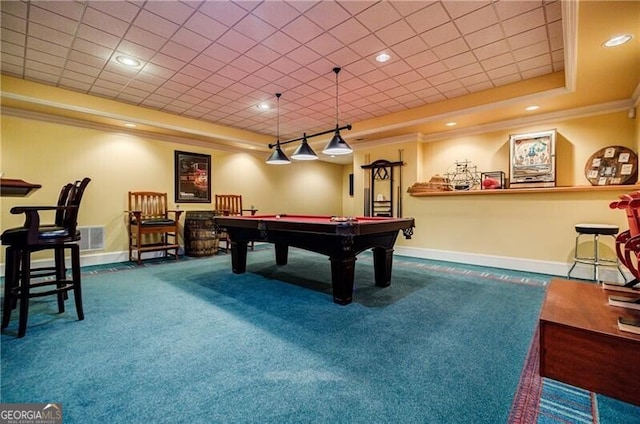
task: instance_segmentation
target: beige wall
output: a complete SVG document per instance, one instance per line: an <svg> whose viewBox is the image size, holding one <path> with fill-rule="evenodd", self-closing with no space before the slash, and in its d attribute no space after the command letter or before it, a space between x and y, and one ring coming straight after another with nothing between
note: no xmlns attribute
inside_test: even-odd
<svg viewBox="0 0 640 424"><path fill-rule="evenodd" d="M60 189L66 182L88 176L93 180L87 189L78 220L81 226L105 225L106 252L120 252L128 249L124 213L127 208L127 191L143 190L167 192L172 206L174 197L174 151L179 150L212 155L212 193L242 193L245 207L253 205L262 213L295 213L336 215L342 211L342 188L343 166L324 163L295 163L285 166L269 166L264 163L265 158L242 153L228 153L202 147L178 144L125 134L71 126L15 117L2 116L2 142L0 156L3 175L8 178L20 178L30 182L42 184L42 188L25 198L1 198L1 228L7 228L21 225L24 217L9 214L9 209L16 205L48 205L55 203ZM212 204L196 204L184 203L179 205L182 210L214 209Z"/></svg>
<svg viewBox="0 0 640 424"><path fill-rule="evenodd" d="M609 210L608 203L628 189L579 193L485 194L438 197L412 197L406 189L417 181L427 181L433 174L444 173L454 161L467 159L478 165L479 170L508 170L508 134L557 128L558 132L558 185L585 185L584 164L591 154L604 146L618 144L638 149L638 120L629 119L624 111L476 135L423 143L417 134L392 144L356 149L352 167L315 162L294 162L287 166L267 166L264 158L242 153L230 153L197 146L174 143L132 135L7 116L2 117L1 165L5 177L15 177L42 184L43 188L26 198L1 198L1 228L21 225L21 217L9 215L9 207L20 204L49 204L57 198L59 188L69 180L89 175L92 179L80 215L80 225L104 225L106 232L106 250L95 254L126 251L127 245L123 212L126 208L126 193L130 190L165 190L173 200L173 165L175 149L212 155L212 185L214 193L242 193L246 206L254 205L263 213L287 213L362 215L364 210L364 190L368 174L360 166L381 159L399 161L401 150L405 164L402 168L403 184L402 189L403 215L416 218L415 236L410 240L399 237L397 246L419 256L439 256L433 252L454 252L457 259L464 261L471 255L511 259L524 261L566 264L573 256L574 224L586 221L615 223L626 229L624 213ZM184 210L211 209L211 204L180 204ZM355 176L354 196L348 195L348 176L351 172Z"/></svg>

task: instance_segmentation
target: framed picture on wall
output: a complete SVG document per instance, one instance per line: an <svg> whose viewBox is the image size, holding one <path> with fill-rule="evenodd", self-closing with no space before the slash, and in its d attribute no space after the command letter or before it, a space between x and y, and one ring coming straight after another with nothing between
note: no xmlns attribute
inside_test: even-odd
<svg viewBox="0 0 640 424"><path fill-rule="evenodd" d="M175 176L175 203L211 203L211 155L193 153L181 151L175 151L175 164L174 168Z"/></svg>
<svg viewBox="0 0 640 424"><path fill-rule="evenodd" d="M538 132L522 134L515 134L510 136L510 188L529 187L554 187L556 183L556 159L555 155L556 135L556 129Z"/></svg>

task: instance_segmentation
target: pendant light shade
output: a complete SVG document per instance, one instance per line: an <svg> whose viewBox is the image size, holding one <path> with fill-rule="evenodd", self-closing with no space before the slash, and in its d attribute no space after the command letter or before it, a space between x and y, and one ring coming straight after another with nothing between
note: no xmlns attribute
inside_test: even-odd
<svg viewBox="0 0 640 424"><path fill-rule="evenodd" d="M298 160L317 160L318 158L314 151L309 145L307 139L306 133L305 132L302 142L296 150L292 156L293 159Z"/></svg>
<svg viewBox="0 0 640 424"><path fill-rule="evenodd" d="M324 149L322 153L329 155L343 155L352 153L352 149L340 135L340 131L336 129L333 137Z"/></svg>
<svg viewBox="0 0 640 424"><path fill-rule="evenodd" d="M278 165L289 164L290 162L289 158L288 158L279 145L277 145L275 149L268 159L267 159L266 163L274 165Z"/></svg>
<svg viewBox="0 0 640 424"><path fill-rule="evenodd" d="M277 139L275 149L266 162L268 164L278 165L289 164L290 162L289 158L286 155L281 148L280 144L279 129L279 100L282 93L276 93L277 101Z"/></svg>
<svg viewBox="0 0 640 424"><path fill-rule="evenodd" d="M338 109L339 111L338 80L338 74L342 68L336 67L333 70L336 76L336 129L334 135L332 139L326 146L323 150L323 153L329 155L343 155L352 153L352 149L340 135Z"/></svg>

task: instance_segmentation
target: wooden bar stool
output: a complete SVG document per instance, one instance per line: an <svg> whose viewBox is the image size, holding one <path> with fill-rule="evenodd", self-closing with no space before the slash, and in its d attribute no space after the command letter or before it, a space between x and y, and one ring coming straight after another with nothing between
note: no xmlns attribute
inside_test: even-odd
<svg viewBox="0 0 640 424"><path fill-rule="evenodd" d="M616 267L624 280L625 276L620 267L620 263L618 258L603 258L600 254L600 236L605 236L612 237L615 247L615 240L620 228L616 225L593 223L581 223L575 225L576 235L575 245L574 262L568 273L570 279L573 271L577 264L581 263L593 266L593 281L600 282L599 269L601 266ZM592 255L586 256L580 256L579 251L580 238L583 236L589 236L593 237L593 250Z"/></svg>

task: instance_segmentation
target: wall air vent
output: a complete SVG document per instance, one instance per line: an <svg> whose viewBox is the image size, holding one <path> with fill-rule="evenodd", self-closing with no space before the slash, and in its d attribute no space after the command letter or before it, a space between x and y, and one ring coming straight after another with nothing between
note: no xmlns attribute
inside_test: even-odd
<svg viewBox="0 0 640 424"><path fill-rule="evenodd" d="M80 248L81 251L95 250L99 250L104 249L104 226L92 226L90 227L78 227L81 233Z"/></svg>

